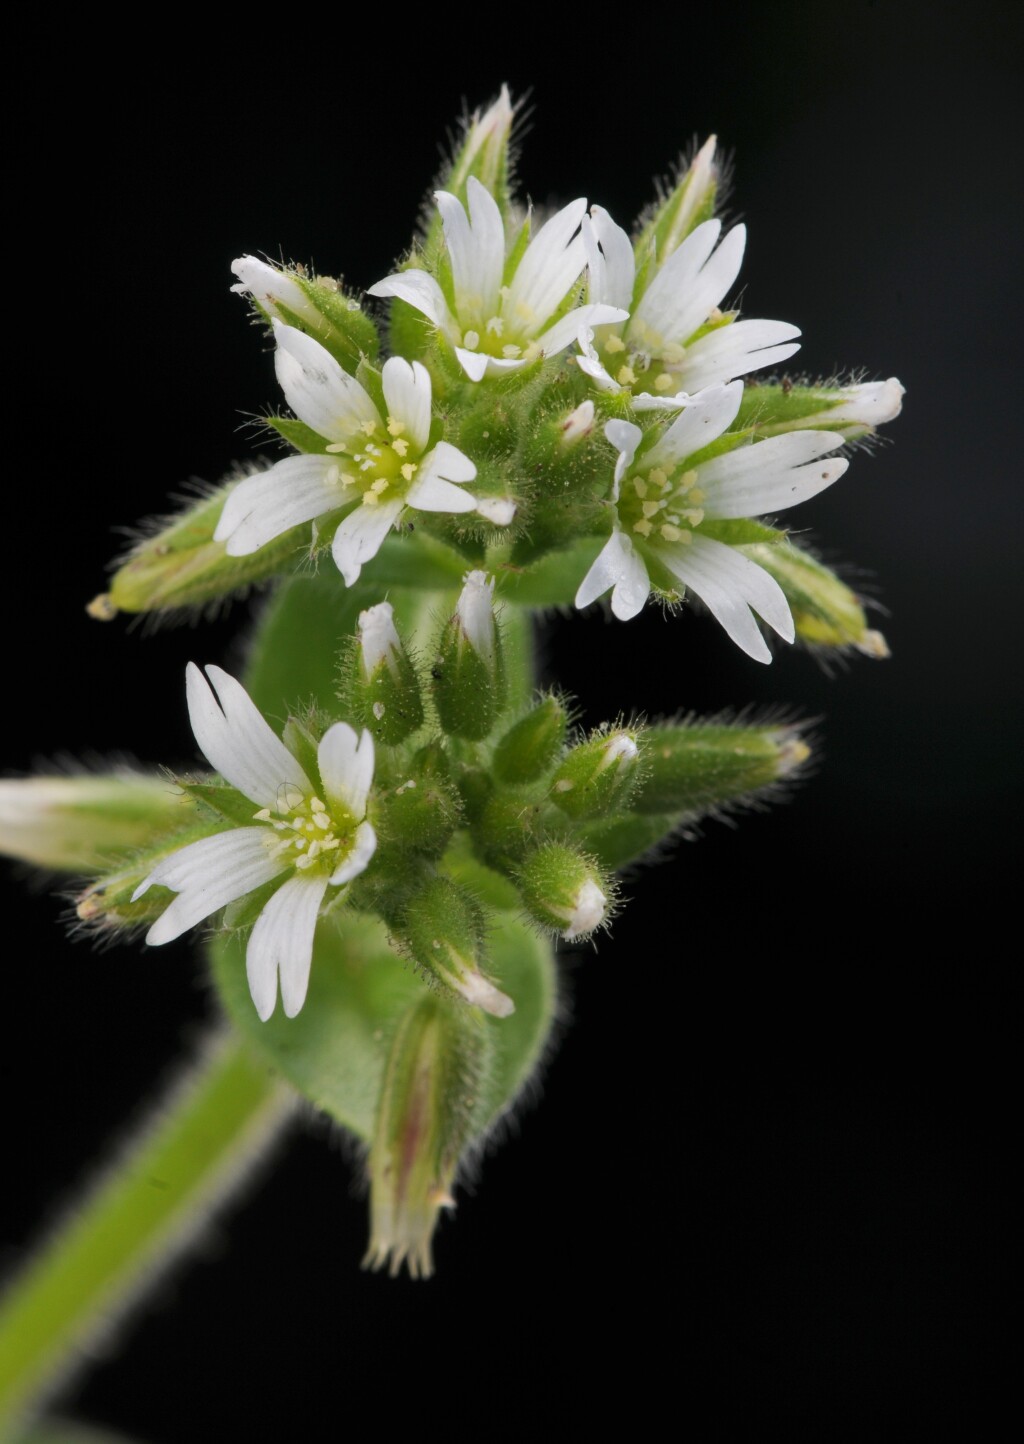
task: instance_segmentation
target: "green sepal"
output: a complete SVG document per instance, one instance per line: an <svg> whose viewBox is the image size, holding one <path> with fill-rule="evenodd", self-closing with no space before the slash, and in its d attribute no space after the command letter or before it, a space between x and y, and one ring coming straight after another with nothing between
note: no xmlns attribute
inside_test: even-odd
<svg viewBox="0 0 1024 1444"><path fill-rule="evenodd" d="M329 441L299 419L283 416L270 415L264 418L266 425L272 429L299 452L306 454L326 454Z"/></svg>
<svg viewBox="0 0 1024 1444"><path fill-rule="evenodd" d="M774 544L785 539L785 531L767 526L753 519L738 518L736 519L709 519L702 522L699 528L699 534L735 547L742 547L752 544Z"/></svg>
<svg viewBox="0 0 1024 1444"><path fill-rule="evenodd" d="M198 803L234 826L252 826L256 806L251 799L229 784L218 779L202 780L183 779L178 784L184 793Z"/></svg>
<svg viewBox="0 0 1024 1444"><path fill-rule="evenodd" d="M453 782L432 769L419 767L414 763L398 771L398 783L379 792L374 820L381 844L417 852L438 858L444 852L461 817L462 809L458 792Z"/></svg>
<svg viewBox="0 0 1024 1444"><path fill-rule="evenodd" d="M380 345L380 339L374 322L363 310L355 296L346 292L337 281L326 278L310 278L296 271L291 277L323 319L323 327L315 327L297 317L291 323L308 332L330 352L346 372L353 374L363 358L376 359ZM277 302L277 307L284 314L287 308Z"/></svg>
<svg viewBox="0 0 1024 1444"><path fill-rule="evenodd" d="M282 741L299 763L308 778L316 785L320 783L319 762L319 739L302 720L294 716L289 716L282 732Z"/></svg>
<svg viewBox="0 0 1024 1444"><path fill-rule="evenodd" d="M582 826L578 834L579 841L606 868L617 871L639 860L670 840L682 825L682 818L673 814L641 814L629 813Z"/></svg>
<svg viewBox="0 0 1024 1444"><path fill-rule="evenodd" d="M634 303L642 296L650 284L656 271L699 224L713 217L718 186L717 169L710 158L703 164L706 146L698 153L693 162L656 204L635 242L634 249L637 260L637 273L634 291Z"/></svg>
<svg viewBox="0 0 1024 1444"><path fill-rule="evenodd" d="M567 816L577 821L593 819L624 807L637 781L639 753L639 733L636 727L599 729L584 741L577 744L566 754L553 776L549 790L550 800Z"/></svg>
<svg viewBox="0 0 1024 1444"><path fill-rule="evenodd" d="M467 207L467 183L471 175L486 188L495 200L507 225L510 218L511 206L510 188L511 174L510 142L514 108L504 85L499 95L486 109L476 111L464 125L462 139L442 173L441 183L437 188L455 195ZM423 262L428 271L436 268L443 246L443 229L438 209L432 207L422 240Z"/></svg>
<svg viewBox="0 0 1024 1444"><path fill-rule="evenodd" d="M472 836L475 848L487 864L501 871L509 871L534 843L534 830L541 814L541 804L535 799L518 793L501 790L492 793L484 803L472 828Z"/></svg>

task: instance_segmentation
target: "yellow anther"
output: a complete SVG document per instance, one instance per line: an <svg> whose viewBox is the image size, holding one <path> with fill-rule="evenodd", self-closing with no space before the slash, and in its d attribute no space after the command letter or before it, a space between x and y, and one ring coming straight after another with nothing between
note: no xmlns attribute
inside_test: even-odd
<svg viewBox="0 0 1024 1444"><path fill-rule="evenodd" d="M321 850L321 845L319 841L315 840L309 844L307 856L309 860L315 859L319 854Z"/></svg>
<svg viewBox="0 0 1024 1444"><path fill-rule="evenodd" d="M362 500L363 504L373 506L378 504L380 499L377 493L371 490L364 491Z"/></svg>
<svg viewBox="0 0 1024 1444"><path fill-rule="evenodd" d="M300 869L305 869L311 866L314 862L314 858L307 856L301 856L295 859L295 866Z"/></svg>
<svg viewBox="0 0 1024 1444"><path fill-rule="evenodd" d="M296 787L290 784L285 784L278 792L279 803L283 803L283 810L295 810L305 801L303 793Z"/></svg>
<svg viewBox="0 0 1024 1444"><path fill-rule="evenodd" d="M308 840L304 837L299 836L292 840L294 846L298 851L302 851L306 849Z"/></svg>
<svg viewBox="0 0 1024 1444"><path fill-rule="evenodd" d="M387 423L387 431L393 437L400 437L406 429L406 424L394 418L389 415Z"/></svg>
<svg viewBox="0 0 1024 1444"><path fill-rule="evenodd" d="M542 354L542 349L536 341L531 341L523 351L521 359L528 362L532 361Z"/></svg>
<svg viewBox="0 0 1024 1444"><path fill-rule="evenodd" d="M681 515L689 522L691 526L696 527L700 525L704 518L704 511L699 508L691 508L682 511Z"/></svg>
<svg viewBox="0 0 1024 1444"><path fill-rule="evenodd" d="M463 339L463 346L467 349L473 351L479 346L479 334L474 330L470 330L465 333Z"/></svg>
<svg viewBox="0 0 1024 1444"><path fill-rule="evenodd" d="M636 374L630 366L624 365L619 370L616 375L616 379L621 386L629 386L635 383L636 379Z"/></svg>
<svg viewBox="0 0 1024 1444"><path fill-rule="evenodd" d="M681 364L685 355L685 348L681 345L677 343L667 343L664 347L661 354L661 358L664 363L669 366L677 366Z"/></svg>
<svg viewBox="0 0 1024 1444"><path fill-rule="evenodd" d="M654 468L650 471L648 479L650 483L664 490L668 482L668 477L664 470L660 468Z"/></svg>
<svg viewBox="0 0 1024 1444"><path fill-rule="evenodd" d="M652 524L649 520L643 519L634 523L633 530L642 536L647 537L651 534L652 529Z"/></svg>
<svg viewBox="0 0 1024 1444"><path fill-rule="evenodd" d="M656 515L658 511L662 509L664 503L654 500L644 501L642 505L643 516L648 519Z"/></svg>
<svg viewBox="0 0 1024 1444"><path fill-rule="evenodd" d="M370 490L374 493L380 495L388 488L389 482L387 478L382 477L372 482Z"/></svg>
<svg viewBox="0 0 1024 1444"><path fill-rule="evenodd" d="M660 533L662 537L671 542L678 542L681 538L683 534L677 526L670 524L665 524L660 527Z"/></svg>
<svg viewBox="0 0 1024 1444"><path fill-rule="evenodd" d="M331 819L325 812L313 813L313 823L322 830L329 830L331 826Z"/></svg>
<svg viewBox="0 0 1024 1444"><path fill-rule="evenodd" d="M524 300L519 300L516 304L516 312L519 317L528 324L532 324L536 319L536 315L533 309Z"/></svg>
<svg viewBox="0 0 1024 1444"><path fill-rule="evenodd" d="M375 423L370 421L367 421L361 424L360 429L367 437L371 437L375 434L377 427Z"/></svg>
<svg viewBox="0 0 1024 1444"><path fill-rule="evenodd" d="M254 820L265 821L270 821L271 815L269 808L263 808L253 814Z"/></svg>
<svg viewBox="0 0 1024 1444"><path fill-rule="evenodd" d="M402 465L401 470L402 477L408 482L412 480L418 467L415 464L407 462Z"/></svg>
<svg viewBox="0 0 1024 1444"><path fill-rule="evenodd" d="M668 373L663 373L655 379L654 385L656 391L664 392L670 390L675 383L673 378Z"/></svg>
<svg viewBox="0 0 1024 1444"><path fill-rule="evenodd" d="M504 331L504 320L499 316L495 315L488 319L486 326L486 331L497 336L501 336Z"/></svg>
<svg viewBox="0 0 1024 1444"><path fill-rule="evenodd" d="M648 487L646 482L642 477L636 476L633 480L634 489L638 497L642 499L647 496Z"/></svg>
<svg viewBox="0 0 1024 1444"><path fill-rule="evenodd" d="M392 450L401 458L408 454L409 442L404 439L396 439L392 444Z"/></svg>
<svg viewBox="0 0 1024 1444"><path fill-rule="evenodd" d="M625 342L618 336L613 334L604 342L604 348L608 354L615 354L626 350Z"/></svg>
<svg viewBox="0 0 1024 1444"><path fill-rule="evenodd" d="M518 344L507 344L502 347L502 355L507 359L517 359L521 356L522 349Z"/></svg>
<svg viewBox="0 0 1024 1444"><path fill-rule="evenodd" d="M315 796L310 799L310 807L313 812L327 812L326 806L322 800L318 797Z"/></svg>
<svg viewBox="0 0 1024 1444"><path fill-rule="evenodd" d="M327 445L325 449L327 453L334 454L347 452L349 446L344 442L335 442Z"/></svg>
<svg viewBox="0 0 1024 1444"><path fill-rule="evenodd" d="M688 494L689 500L698 506L705 501L706 497L705 491L698 487L693 487Z"/></svg>
<svg viewBox="0 0 1024 1444"><path fill-rule="evenodd" d="M697 479L697 470L691 470L684 473L677 484L677 491L684 493L689 492L695 484Z"/></svg>
<svg viewBox="0 0 1024 1444"><path fill-rule="evenodd" d="M324 852L336 849L340 846L340 842L338 838L332 836L324 840L321 844L321 851Z"/></svg>

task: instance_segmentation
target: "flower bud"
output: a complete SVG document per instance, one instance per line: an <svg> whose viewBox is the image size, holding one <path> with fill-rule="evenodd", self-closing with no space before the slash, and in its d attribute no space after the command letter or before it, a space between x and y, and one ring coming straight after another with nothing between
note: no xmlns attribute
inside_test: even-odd
<svg viewBox="0 0 1024 1444"><path fill-rule="evenodd" d="M758 436L766 437L795 430L822 429L839 433L849 442L872 434L877 427L894 419L900 414L905 390L896 377L887 380L840 387L794 385L787 382L777 385L747 384L736 426L752 427Z"/></svg>
<svg viewBox="0 0 1024 1444"><path fill-rule="evenodd" d="M548 696L504 734L495 751L493 761L494 771L501 781L512 784L528 783L540 777L555 761L564 742L568 721L567 709L556 696Z"/></svg>
<svg viewBox="0 0 1024 1444"><path fill-rule="evenodd" d="M110 620L119 612L135 613L160 612L186 607L198 607L280 572L292 569L297 555L308 546L308 526L297 527L281 535L248 556L228 557L223 543L212 540L229 488L225 484L195 502L135 546L116 571L109 592L96 597L86 609L98 620ZM241 470L235 480L254 474L259 468Z"/></svg>
<svg viewBox="0 0 1024 1444"><path fill-rule="evenodd" d="M499 95L484 111L476 110L466 123L464 139L453 156L450 168L444 176L441 188L454 195L465 205L467 201L467 182L472 175L491 193L505 217L509 215L509 162L510 140L515 111L507 85L502 85ZM439 218L435 214L430 223L424 248L428 254L440 245L441 231Z"/></svg>
<svg viewBox="0 0 1024 1444"><path fill-rule="evenodd" d="M635 294L641 295L657 270L696 227L713 216L719 179L719 169L715 161L716 137L712 135L699 150L672 190L661 200L636 242L635 248L638 264L638 285Z"/></svg>
<svg viewBox="0 0 1024 1444"><path fill-rule="evenodd" d="M563 843L547 843L528 856L518 871L517 880L525 906L539 923L558 932L565 941L577 941L590 935L609 918L614 889L592 858Z"/></svg>
<svg viewBox="0 0 1024 1444"><path fill-rule="evenodd" d="M444 628L432 670L434 699L442 727L449 734L471 740L480 740L489 735L504 705L506 684L502 646L493 606L494 581L482 571L471 571L466 575L455 613Z"/></svg>
<svg viewBox="0 0 1024 1444"><path fill-rule="evenodd" d="M553 779L550 794L551 800L568 816L581 820L597 817L625 804L635 780L639 753L637 732L633 729L615 729L593 734L586 741L575 746L562 761Z"/></svg>
<svg viewBox="0 0 1024 1444"><path fill-rule="evenodd" d="M394 846L433 856L441 856L459 821L462 810L458 793L451 779L422 759L433 749L424 749L400 775L397 784L378 792L377 803L379 808L378 829L383 846Z"/></svg>
<svg viewBox="0 0 1024 1444"><path fill-rule="evenodd" d="M644 815L678 814L697 815L748 797L786 777L807 759L811 752L796 727L779 725L758 727L695 722L678 725L653 725L645 731L644 774L630 800L630 811Z"/></svg>
<svg viewBox="0 0 1024 1444"><path fill-rule="evenodd" d="M497 1017L506 1017L514 1011L514 1002L480 972L479 962L484 953L485 920L480 906L469 892L446 877L436 876L413 893L406 903L394 930L397 939L417 967L451 993Z"/></svg>
<svg viewBox="0 0 1024 1444"><path fill-rule="evenodd" d="M250 296L257 308L269 321L278 320L307 332L329 351L344 369L353 374L363 356L373 360L379 349L379 339L375 326L354 297L347 295L338 283L331 278L309 277L300 269L282 270L250 255L234 260L231 267L238 280L231 288L233 292Z"/></svg>
<svg viewBox="0 0 1024 1444"><path fill-rule="evenodd" d="M404 1261L412 1277L429 1277L433 1271L431 1242L441 1207L454 1208L452 1189L458 1162L471 1137L474 1108L485 1064L488 1035L476 1017L430 994L409 1008L398 1024L384 1072L368 1166L371 1189L371 1239L363 1265L376 1270L386 1265L392 1277L398 1274Z"/></svg>
<svg viewBox="0 0 1024 1444"><path fill-rule="evenodd" d="M88 873L109 865L120 856L130 854L187 821L193 809L189 799L164 778L125 771L106 775L44 776L0 780L0 854L54 870Z"/></svg>
<svg viewBox="0 0 1024 1444"><path fill-rule="evenodd" d="M595 425L595 408L593 400L588 398L581 403L563 417L561 422L559 444L564 448L573 447L592 433Z"/></svg>
<svg viewBox="0 0 1024 1444"><path fill-rule="evenodd" d="M377 740L387 745L399 744L422 725L424 715L419 679L395 627L391 604L383 602L359 613L357 645L346 660L342 687L346 715L359 720Z"/></svg>
<svg viewBox="0 0 1024 1444"><path fill-rule="evenodd" d="M767 571L780 585L790 606L798 638L811 646L832 649L852 647L867 656L882 660L890 655L883 633L868 627L865 611L857 594L829 569L790 541L774 543L758 543L738 548Z"/></svg>

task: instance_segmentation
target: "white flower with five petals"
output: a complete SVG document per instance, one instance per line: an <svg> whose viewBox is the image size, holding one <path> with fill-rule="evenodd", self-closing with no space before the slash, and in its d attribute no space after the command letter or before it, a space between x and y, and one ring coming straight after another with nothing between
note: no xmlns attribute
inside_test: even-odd
<svg viewBox="0 0 1024 1444"><path fill-rule="evenodd" d="M460 450L442 439L430 447L432 383L423 365L393 357L383 364L382 384L387 414L382 416L368 393L317 341L300 331L275 320L276 372L290 407L303 422L328 443L324 453L294 455L239 483L227 498L213 537L233 556L248 555L296 525L345 509L332 543L333 557L348 586L357 581L363 564L375 556L391 528L399 522L406 507L432 512L464 513L478 509L478 499L463 487L476 477L476 465Z"/></svg>
<svg viewBox="0 0 1024 1444"><path fill-rule="evenodd" d="M586 199L577 199L557 212L534 236L509 275L506 238L501 211L489 191L472 176L467 182L468 213L456 196L444 191L434 193L441 215L451 274L451 297L447 296L435 276L414 267L388 276L368 289L370 295L401 299L425 315L451 343L467 376L474 382L520 369L539 357L555 354L572 344L584 328L626 320L627 312L615 304L572 305L572 292L587 262L580 226L586 212Z"/></svg>
<svg viewBox="0 0 1024 1444"><path fill-rule="evenodd" d="M581 335L579 366L602 391L633 393L635 409L653 409L678 405L688 394L785 361L798 350L799 329L787 323L763 320L735 320L735 313L722 313L719 307L739 274L746 242L746 228L742 224L729 231L717 247L722 225L717 219L702 223L658 266L642 294L634 299L636 262L630 238L601 207L594 207L582 224L589 269L590 300L631 310L628 322Z"/></svg>
<svg viewBox="0 0 1024 1444"><path fill-rule="evenodd" d="M744 385L738 381L703 389L651 444L634 423L614 419L605 425L605 436L618 450L611 499L614 509L613 533L578 588L576 606L583 608L611 589L611 612L622 621L638 615L652 590L652 572L659 591L672 594L681 585L694 591L742 650L758 662L771 662L771 653L753 617L755 612L786 641L794 641L794 624L787 599L775 579L732 544L715 535L715 524L774 512L812 497L838 479L848 468L846 458L819 459L845 443L840 433L800 431L737 447L691 466L690 460L724 433L738 414Z"/></svg>
<svg viewBox="0 0 1024 1444"><path fill-rule="evenodd" d="M273 881L281 882L261 910L247 943L246 964L250 991L260 1019L269 1019L276 1005L279 978L284 1013L291 1018L301 1010L307 991L317 917L328 892L345 886L366 869L376 849L376 834L365 813L374 769L374 743L367 729L359 735L346 722L335 723L324 734L317 749L317 778L313 778L264 719L240 683L218 667L207 667L210 683L193 663L187 668L187 697L191 724L199 746L214 769L256 805L252 826L235 827L190 843L161 860L137 888L133 900L158 884L178 894L146 934L150 945L167 943L230 903Z"/></svg>

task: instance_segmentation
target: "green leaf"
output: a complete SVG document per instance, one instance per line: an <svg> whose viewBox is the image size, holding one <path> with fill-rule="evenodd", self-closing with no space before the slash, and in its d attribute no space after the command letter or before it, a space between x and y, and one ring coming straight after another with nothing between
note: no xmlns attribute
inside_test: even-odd
<svg viewBox="0 0 1024 1444"><path fill-rule="evenodd" d="M287 1019L279 1008L268 1022L261 1024L251 1000L246 979L244 945L240 939L221 936L210 944L210 958L219 994L229 1016L255 1050L311 1102L366 1141L371 1141L390 1038L406 1008L420 996L426 984L389 949L385 928L376 920L343 908L320 923L316 934L309 992L304 1008L295 1019ZM519 922L504 916L492 939L487 973L515 1000L516 1012L506 1019L485 1018L485 1026L492 1031L495 1062L482 1089L476 1124L479 1133L511 1104L536 1067L544 1049L556 1003L555 968L549 945Z"/></svg>

